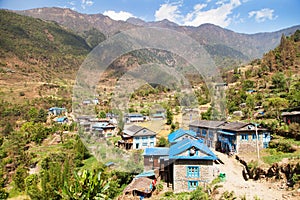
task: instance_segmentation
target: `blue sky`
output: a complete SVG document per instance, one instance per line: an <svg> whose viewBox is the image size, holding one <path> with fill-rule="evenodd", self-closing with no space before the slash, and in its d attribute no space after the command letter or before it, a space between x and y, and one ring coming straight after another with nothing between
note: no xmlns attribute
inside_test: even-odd
<svg viewBox="0 0 300 200"><path fill-rule="evenodd" d="M267 32L274 31L300 24L300 11L299 13L300 4L300 0L0 0L0 7L13 10L20 10L43 7L66 7L82 13L92 14L101 13L110 17L116 20L125 20L129 17L137 17L147 21L157 21L167 19L181 25L198 26L204 23L211 23L241 33L248 33Z"/></svg>

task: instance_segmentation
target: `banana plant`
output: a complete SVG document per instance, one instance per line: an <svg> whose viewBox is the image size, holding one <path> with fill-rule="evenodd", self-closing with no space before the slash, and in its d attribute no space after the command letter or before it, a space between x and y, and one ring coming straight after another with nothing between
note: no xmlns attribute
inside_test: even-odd
<svg viewBox="0 0 300 200"><path fill-rule="evenodd" d="M85 170L82 171L74 173L74 181L72 181L72 183L65 182L64 185L62 192L64 199L75 200L84 200L88 199L101 200L106 200L110 198L106 195L109 187L109 182L108 180L104 180L101 176L101 172L97 172Z"/></svg>

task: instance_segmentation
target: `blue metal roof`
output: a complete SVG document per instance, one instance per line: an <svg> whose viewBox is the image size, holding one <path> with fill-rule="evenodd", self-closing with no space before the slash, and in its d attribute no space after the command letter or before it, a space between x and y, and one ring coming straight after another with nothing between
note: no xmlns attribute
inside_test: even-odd
<svg viewBox="0 0 300 200"><path fill-rule="evenodd" d="M53 107L52 107L48 109L49 111L58 110L67 110L65 108Z"/></svg>
<svg viewBox="0 0 300 200"><path fill-rule="evenodd" d="M216 160L218 159L216 155L201 141L196 140L192 140L187 138L178 142L170 147L169 156L170 159L192 159L211 160ZM183 153L183 152L188 150L192 148L193 147L194 147L198 150L207 155L203 156L203 155L186 156L180 156L179 154Z"/></svg>
<svg viewBox="0 0 300 200"><path fill-rule="evenodd" d="M147 148L144 150L144 154L142 155L151 156L151 155L162 156L169 155L169 148L165 147L154 147L152 148Z"/></svg>
<svg viewBox="0 0 300 200"><path fill-rule="evenodd" d="M236 135L234 132L222 131L221 130L216 132L226 135L228 135L232 136Z"/></svg>
<svg viewBox="0 0 300 200"><path fill-rule="evenodd" d="M168 135L168 141L171 143L175 142L175 140L184 135L187 134L191 136L196 138L197 134L197 133L191 130L187 130L179 129L175 131Z"/></svg>
<svg viewBox="0 0 300 200"><path fill-rule="evenodd" d="M112 162L108 162L104 165L108 167L114 165L116 163Z"/></svg>
<svg viewBox="0 0 300 200"><path fill-rule="evenodd" d="M56 121L57 122L63 122L69 118L65 117L59 117L61 118L57 118Z"/></svg>

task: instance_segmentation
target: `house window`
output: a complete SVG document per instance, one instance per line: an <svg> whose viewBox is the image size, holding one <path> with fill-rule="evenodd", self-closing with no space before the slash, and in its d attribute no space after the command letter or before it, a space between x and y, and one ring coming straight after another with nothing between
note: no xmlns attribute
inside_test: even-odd
<svg viewBox="0 0 300 200"><path fill-rule="evenodd" d="M207 141L207 146L210 147L212 147L212 141L210 140Z"/></svg>
<svg viewBox="0 0 300 200"><path fill-rule="evenodd" d="M252 135L252 140L256 140L257 138L255 133L253 134ZM258 141L259 139L259 133L258 135Z"/></svg>
<svg viewBox="0 0 300 200"><path fill-rule="evenodd" d="M148 138L146 137L142 137L143 142L147 141Z"/></svg>
<svg viewBox="0 0 300 200"><path fill-rule="evenodd" d="M198 181L188 181L188 189L191 190L195 190L198 186Z"/></svg>
<svg viewBox="0 0 300 200"><path fill-rule="evenodd" d="M148 145L147 143L142 143L142 147L143 145L144 147Z"/></svg>
<svg viewBox="0 0 300 200"><path fill-rule="evenodd" d="M213 139L214 137L213 131L209 131L209 138Z"/></svg>
<svg viewBox="0 0 300 200"><path fill-rule="evenodd" d="M207 130L203 129L202 130L202 136L204 136L205 137L207 133Z"/></svg>
<svg viewBox="0 0 300 200"><path fill-rule="evenodd" d="M241 140L243 140L247 141L248 139L248 134L242 134L241 136Z"/></svg>
<svg viewBox="0 0 300 200"><path fill-rule="evenodd" d="M134 139L138 140L141 138L137 137Z"/></svg>
<svg viewBox="0 0 300 200"><path fill-rule="evenodd" d="M200 174L199 171L199 166L188 166L187 169L187 177L189 177L198 178Z"/></svg>

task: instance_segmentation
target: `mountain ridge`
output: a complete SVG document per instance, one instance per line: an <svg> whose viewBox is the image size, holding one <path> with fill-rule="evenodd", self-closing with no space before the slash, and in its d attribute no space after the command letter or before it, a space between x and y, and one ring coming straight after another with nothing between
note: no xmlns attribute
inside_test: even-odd
<svg viewBox="0 0 300 200"><path fill-rule="evenodd" d="M55 21L63 26L68 28L82 35L82 31L94 28L98 30L108 37L110 37L118 32L140 27L155 27L168 28L190 36L202 45L207 49L215 48L213 50L221 55L216 55L215 60L227 60L236 61L236 63L244 63L256 58L261 58L263 54L274 48L279 44L281 35L289 35L293 33L298 29L300 29L300 25L279 30L274 32L270 32L251 34L234 32L234 31L211 24L203 24L197 27L187 26L181 26L168 20L164 20L156 22L146 22L140 19L134 18L136 19L130 18L126 21L116 21L102 14L85 14L79 13L70 9L60 8L56 7L52 8L46 7L48 8L41 8L19 11L13 11L20 14L27 15L46 20ZM226 47L233 50L232 52L237 52L237 54L230 56L220 56L223 54L222 50L217 49L218 46ZM221 62L216 64L222 67L229 63Z"/></svg>

